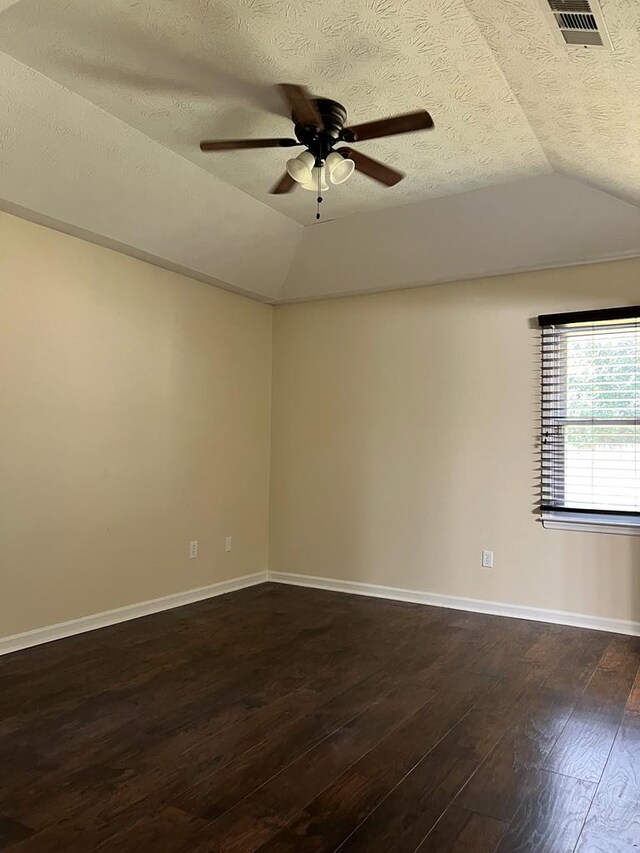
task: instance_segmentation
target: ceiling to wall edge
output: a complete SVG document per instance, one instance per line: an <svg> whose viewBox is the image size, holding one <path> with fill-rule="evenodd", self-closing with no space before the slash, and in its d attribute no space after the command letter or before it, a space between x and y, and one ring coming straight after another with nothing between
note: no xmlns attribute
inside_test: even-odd
<svg viewBox="0 0 640 853"><path fill-rule="evenodd" d="M0 198L0 213L6 213L88 243L93 244L139 261L240 296L265 304L273 304L273 300L266 296L237 286L222 280L197 271L144 251L66 222L61 221Z"/></svg>
<svg viewBox="0 0 640 853"><path fill-rule="evenodd" d="M5 213L114 252L236 295L264 304L274 306L326 301L417 289L446 284L454 284L477 280L527 274L550 269L560 269L629 260L640 258L640 251L616 252L596 258L556 263L530 265L506 270L497 270L454 278L444 278L426 282L418 281L330 294L273 298L237 287L224 281L190 269L103 236L0 199L0 213Z"/></svg>
<svg viewBox="0 0 640 853"><path fill-rule="evenodd" d="M444 277L426 282L420 281L371 288L331 294L312 296L299 296L268 300L267 304L274 306L329 301L394 292L414 290L447 284L454 285L474 281L535 273L541 271L604 264L618 261L622 262L640 258L640 249L636 251L617 252L595 258L556 263L540 264L519 267L506 270L499 270L466 275L455 278Z"/></svg>

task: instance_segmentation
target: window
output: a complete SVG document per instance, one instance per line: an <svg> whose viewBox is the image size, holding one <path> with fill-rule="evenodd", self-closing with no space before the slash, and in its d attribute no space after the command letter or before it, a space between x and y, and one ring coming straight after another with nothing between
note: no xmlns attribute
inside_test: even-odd
<svg viewBox="0 0 640 853"><path fill-rule="evenodd" d="M540 316L538 320L542 331L542 483L541 506L545 527L587 526L597 530L606 525L608 532L640 532L640 307Z"/></svg>

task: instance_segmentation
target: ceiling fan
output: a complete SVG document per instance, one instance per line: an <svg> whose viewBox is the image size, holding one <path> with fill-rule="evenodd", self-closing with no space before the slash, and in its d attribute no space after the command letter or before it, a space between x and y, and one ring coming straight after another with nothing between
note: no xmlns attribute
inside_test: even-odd
<svg viewBox="0 0 640 853"><path fill-rule="evenodd" d="M355 169L385 186L393 186L403 179L404 174L352 148L352 143L414 131L427 130L435 126L429 113L424 110L346 127L347 113L343 105L331 99L312 97L302 85L280 84L279 88L291 108L295 138L283 138L204 141L200 142L200 149L205 152L260 148L304 146L305 151L286 163L287 170L269 192L276 194L289 193L298 183L304 188L318 192L318 202L322 201L321 191L328 188L327 177L334 184L342 183L349 178ZM346 147L335 147L344 142Z"/></svg>

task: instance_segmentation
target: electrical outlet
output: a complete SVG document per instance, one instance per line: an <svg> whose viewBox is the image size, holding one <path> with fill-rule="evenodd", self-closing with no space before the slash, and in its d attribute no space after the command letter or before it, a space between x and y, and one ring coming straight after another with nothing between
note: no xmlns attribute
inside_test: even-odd
<svg viewBox="0 0 640 853"><path fill-rule="evenodd" d="M198 540L192 540L189 544L189 559L197 558L198 554Z"/></svg>
<svg viewBox="0 0 640 853"><path fill-rule="evenodd" d="M232 549L232 536L226 536L225 539L225 552L230 552Z"/></svg>
<svg viewBox="0 0 640 853"><path fill-rule="evenodd" d="M489 550L482 550L482 568L493 568L493 551Z"/></svg>

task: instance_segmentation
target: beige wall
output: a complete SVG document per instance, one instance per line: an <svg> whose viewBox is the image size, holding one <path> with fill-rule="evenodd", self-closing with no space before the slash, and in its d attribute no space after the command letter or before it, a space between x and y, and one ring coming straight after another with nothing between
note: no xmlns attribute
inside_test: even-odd
<svg viewBox="0 0 640 853"><path fill-rule="evenodd" d="M438 593L626 619L640 620L640 538L543 530L535 515L537 450L536 443L538 391L537 335L530 322L538 313L640 303L640 260L634 260L434 286L398 292L278 307L274 315L274 333L270 569L393 586ZM479 567L482 547L495 551L495 568L490 572Z"/></svg>
<svg viewBox="0 0 640 853"><path fill-rule="evenodd" d="M640 260L534 273L273 309L8 215L0 216L0 637L266 569L270 509L271 569L626 619L640 620L640 538L541 530L533 510L536 497L537 335L530 322L537 313L640 302ZM495 569L484 572L479 566L482 547L495 551ZM199 539L200 557L187 559L188 540ZM274 379L271 399L271 317L274 321ZM269 449L271 404L271 502L269 506ZM224 553L224 536L233 535L233 552Z"/></svg>
<svg viewBox="0 0 640 853"><path fill-rule="evenodd" d="M5 635L267 569L271 325L271 308L24 221L0 213L0 636ZM188 541L198 538L201 552L196 561L187 559ZM224 553L224 536L233 535L233 552Z"/></svg>

